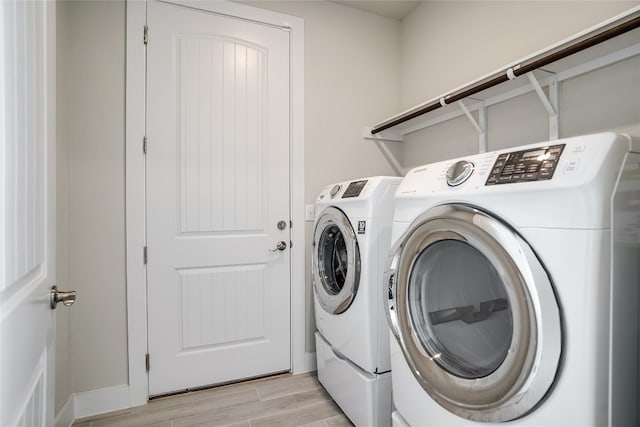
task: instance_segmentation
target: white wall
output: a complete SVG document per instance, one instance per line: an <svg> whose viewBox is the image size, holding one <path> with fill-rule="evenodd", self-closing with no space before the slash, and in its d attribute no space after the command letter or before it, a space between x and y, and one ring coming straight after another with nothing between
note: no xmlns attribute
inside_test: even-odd
<svg viewBox="0 0 640 427"><path fill-rule="evenodd" d="M456 88L640 4L636 1L573 1L529 2L478 1L474 2L423 2L402 23L402 54L401 103L404 109L447 93ZM638 66L638 57L563 83L560 93L560 137L608 130L613 130L640 134L640 111L637 107L640 74ZM488 108L488 150L515 146L548 139L546 111L534 93ZM402 162L404 166L413 166L476 153L478 149L478 135L465 116L407 136L402 146Z"/></svg>
<svg viewBox="0 0 640 427"><path fill-rule="evenodd" d="M60 409L71 393L93 390L127 383L126 306L125 289L124 166L124 22L124 3L120 1L70 2L58 3L58 117L58 256L57 267L60 272L57 285L62 289L77 290L77 300L73 307L57 310L57 377L56 410Z"/></svg>

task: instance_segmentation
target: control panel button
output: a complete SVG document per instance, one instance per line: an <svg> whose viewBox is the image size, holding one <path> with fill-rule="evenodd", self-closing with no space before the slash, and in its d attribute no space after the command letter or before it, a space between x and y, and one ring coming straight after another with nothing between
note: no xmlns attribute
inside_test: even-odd
<svg viewBox="0 0 640 427"><path fill-rule="evenodd" d="M586 148L584 144L578 144L573 147L571 151L577 153L584 152Z"/></svg>
<svg viewBox="0 0 640 427"><path fill-rule="evenodd" d="M569 160L565 165L563 172L566 174L575 172L575 170L577 170L579 164L579 160Z"/></svg>
<svg viewBox="0 0 640 427"><path fill-rule="evenodd" d="M342 188L341 185L337 184L333 186L330 191L330 197L333 198L334 198L341 189Z"/></svg>

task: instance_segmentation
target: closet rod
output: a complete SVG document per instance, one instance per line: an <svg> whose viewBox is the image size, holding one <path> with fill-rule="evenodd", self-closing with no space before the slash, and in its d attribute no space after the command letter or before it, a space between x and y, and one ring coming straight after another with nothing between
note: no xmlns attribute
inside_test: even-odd
<svg viewBox="0 0 640 427"><path fill-rule="evenodd" d="M457 93L450 94L430 104L424 106L414 111L405 114L393 120L375 127L371 130L371 134L374 135L385 130L455 102L527 73L586 49L640 27L640 15L636 17L592 36L574 43L535 60L527 64L520 64L505 70L495 77Z"/></svg>

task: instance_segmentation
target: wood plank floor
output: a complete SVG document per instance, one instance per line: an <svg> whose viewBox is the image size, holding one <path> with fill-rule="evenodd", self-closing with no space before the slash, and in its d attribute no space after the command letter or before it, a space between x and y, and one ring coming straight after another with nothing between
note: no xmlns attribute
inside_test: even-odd
<svg viewBox="0 0 640 427"><path fill-rule="evenodd" d="M350 422L320 385L314 372L300 375L285 374L152 400L146 405L92 417L75 420L73 427L140 427L144 426L163 427L206 426L263 427L294 427L298 426L313 427L352 427Z"/></svg>

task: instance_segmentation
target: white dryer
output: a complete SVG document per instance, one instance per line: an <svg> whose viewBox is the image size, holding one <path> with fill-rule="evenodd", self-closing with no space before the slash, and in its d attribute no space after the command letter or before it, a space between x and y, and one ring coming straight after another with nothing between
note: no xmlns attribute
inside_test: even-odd
<svg viewBox="0 0 640 427"><path fill-rule="evenodd" d="M609 133L571 138L441 162L413 169L397 189L391 249L384 278L383 293L387 299L387 313L392 332L391 358L394 405L393 424L426 427L496 425L502 423L521 426L638 426L638 262L640 255L640 144L628 137Z"/></svg>
<svg viewBox="0 0 640 427"><path fill-rule="evenodd" d="M393 196L402 178L395 177L372 177L327 186L319 195L315 204L315 220L313 242L312 267L316 328L316 350L319 381L356 426L388 426L391 422L391 388L389 350L389 337L382 296L379 290L390 245L391 226L393 215Z"/></svg>

